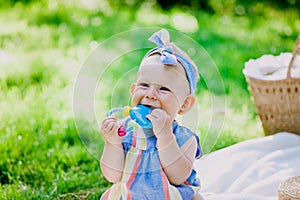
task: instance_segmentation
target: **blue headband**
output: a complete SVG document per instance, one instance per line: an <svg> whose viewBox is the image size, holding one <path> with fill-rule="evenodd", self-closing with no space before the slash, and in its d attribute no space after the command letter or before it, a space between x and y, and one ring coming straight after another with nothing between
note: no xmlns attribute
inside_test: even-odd
<svg viewBox="0 0 300 200"><path fill-rule="evenodd" d="M149 39L152 42L159 46L149 51L144 57L148 57L152 55L157 54L161 55L160 61L164 64L169 65L174 65L178 64L178 62L182 65L186 73L187 79L189 83L190 89L190 93L193 94L196 88L197 83L196 76L193 65L186 59L184 57L177 53L173 51L170 47L170 40L168 31L164 29L161 30L153 34Z"/></svg>

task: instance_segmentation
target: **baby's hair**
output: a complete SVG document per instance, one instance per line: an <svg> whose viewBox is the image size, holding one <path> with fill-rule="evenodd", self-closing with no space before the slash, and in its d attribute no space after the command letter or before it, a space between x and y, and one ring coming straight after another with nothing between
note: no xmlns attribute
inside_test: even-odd
<svg viewBox="0 0 300 200"><path fill-rule="evenodd" d="M170 47L173 51L177 53L189 61L192 65L195 73L196 79L197 82L199 79L199 74L198 69L196 65L186 52L179 48L176 44L172 42L171 44L170 42Z"/></svg>

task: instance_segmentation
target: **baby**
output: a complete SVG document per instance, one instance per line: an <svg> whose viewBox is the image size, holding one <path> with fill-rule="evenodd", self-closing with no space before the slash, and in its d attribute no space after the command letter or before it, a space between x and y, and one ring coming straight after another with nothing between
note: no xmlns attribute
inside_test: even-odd
<svg viewBox="0 0 300 200"><path fill-rule="evenodd" d="M119 120L114 116L109 116L104 119L101 128L101 132L105 140L105 145L100 162L101 170L106 179L115 184L102 195L101 200L107 199L112 200L125 200L129 199L138 200L152 199L150 200L181 200L202 199L199 193L200 185L200 181L197 177L196 171L192 168L196 157L198 158L202 155L198 136L187 128L179 125L175 120L176 116L187 113L195 103L195 98L194 93L196 88L198 77L198 71L195 65L187 55L174 44L169 42L169 34L164 28L150 37L149 40L157 44L159 46L151 50L146 54L141 63L138 71L136 83L133 83L130 88L132 108L140 104L151 108L151 113L145 117L152 123L152 128L144 128L140 127L133 131L128 132L125 137L120 137L117 132L120 127Z"/></svg>

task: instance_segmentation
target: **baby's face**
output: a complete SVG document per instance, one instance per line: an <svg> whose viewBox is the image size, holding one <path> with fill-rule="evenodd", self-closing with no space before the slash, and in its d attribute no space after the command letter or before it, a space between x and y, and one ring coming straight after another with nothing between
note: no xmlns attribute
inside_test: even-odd
<svg viewBox="0 0 300 200"><path fill-rule="evenodd" d="M189 84L184 71L183 67L180 65L166 65L162 64L160 60L160 56L156 55L144 59L140 67L137 78L137 82L131 86L132 102L132 106L137 106L135 105L142 104L147 105L153 108L159 108L163 110L174 120L183 103L185 99L189 94Z"/></svg>

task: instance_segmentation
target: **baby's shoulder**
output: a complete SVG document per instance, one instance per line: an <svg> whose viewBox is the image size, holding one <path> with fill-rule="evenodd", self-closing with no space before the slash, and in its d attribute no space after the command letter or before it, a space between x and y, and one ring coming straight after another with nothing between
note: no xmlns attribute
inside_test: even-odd
<svg viewBox="0 0 300 200"><path fill-rule="evenodd" d="M178 144L180 147L193 136L197 143L197 149L195 157L198 158L200 158L202 155L202 150L200 144L200 140L197 134L193 132L189 129L187 127L181 126L177 124L173 125L173 132L176 138L176 140Z"/></svg>
<svg viewBox="0 0 300 200"><path fill-rule="evenodd" d="M196 134L186 127L182 126L181 126L177 124L176 124L174 125L173 126L173 132L176 138L176 140L179 146L181 146L188 140Z"/></svg>

